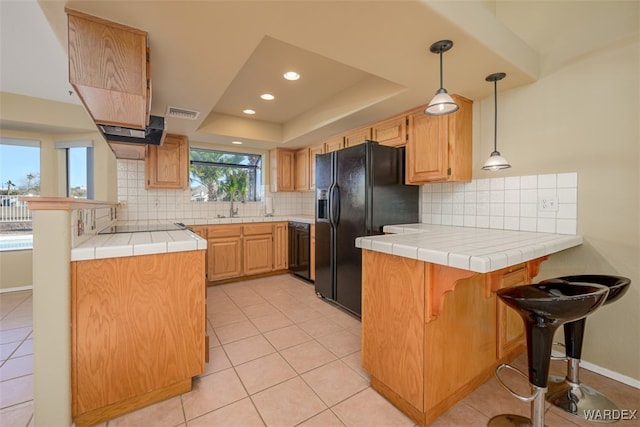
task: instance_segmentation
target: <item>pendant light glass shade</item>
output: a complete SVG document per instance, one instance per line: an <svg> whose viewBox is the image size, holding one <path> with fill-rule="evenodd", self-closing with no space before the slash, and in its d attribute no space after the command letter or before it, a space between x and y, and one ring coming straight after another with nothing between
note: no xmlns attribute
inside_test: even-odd
<svg viewBox="0 0 640 427"><path fill-rule="evenodd" d="M436 93L425 110L425 114L430 115L443 115L455 112L460 108L454 101L444 88L440 88Z"/></svg>
<svg viewBox="0 0 640 427"><path fill-rule="evenodd" d="M493 171L512 167L504 157L503 158L497 148L497 81L501 80L507 75L504 73L495 73L486 77L486 81L494 82L494 149L489 158L482 167L483 170L488 170Z"/></svg>
<svg viewBox="0 0 640 427"><path fill-rule="evenodd" d="M439 88L427 107L424 111L424 114L436 116L449 114L458 110L459 106L454 101L443 86L443 76L442 53L448 51L453 46L453 42L449 40L442 40L435 43L430 46L430 52L439 54L440 60L440 88Z"/></svg>
<svg viewBox="0 0 640 427"><path fill-rule="evenodd" d="M484 170L497 170L509 168L512 166L509 163L505 158L501 156L500 152L496 151L491 153L489 158L485 163L482 168Z"/></svg>

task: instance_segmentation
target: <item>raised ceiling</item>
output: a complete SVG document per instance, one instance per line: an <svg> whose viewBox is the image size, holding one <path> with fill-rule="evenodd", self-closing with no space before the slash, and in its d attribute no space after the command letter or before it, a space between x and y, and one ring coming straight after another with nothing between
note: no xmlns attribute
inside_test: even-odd
<svg viewBox="0 0 640 427"><path fill-rule="evenodd" d="M426 103L438 87L438 56L428 52L430 43L444 38L454 40L454 48L444 55L445 87L450 91L476 100L492 94L492 88L483 78L492 72L506 72L509 77L500 84L501 91L532 83L540 76L540 53L549 37L539 35L561 30L527 21L527 10L534 10L540 19L549 13L548 6L537 6L537 2L455 1L447 2L405 1L102 1L0 1L1 35L0 91L78 105L75 94L70 95L67 74L65 6L149 32L153 86L152 114L164 116L168 106L200 111L198 120L168 119L169 131L188 135L192 141L225 145L236 139L258 149L279 146L296 148ZM87 115L66 124L61 117L52 123L37 123L40 130L48 128L53 133L84 132L93 129ZM554 8L565 16L594 7L562 5ZM303 77L294 83L283 80L282 73L294 67ZM17 123L3 116L1 126L9 128L29 127L29 123ZM277 99L268 103L258 98L262 92L271 92ZM241 113L246 107L257 111L252 117ZM520 27L529 45L515 34ZM582 15L597 16L597 10ZM509 18L506 26L499 16Z"/></svg>

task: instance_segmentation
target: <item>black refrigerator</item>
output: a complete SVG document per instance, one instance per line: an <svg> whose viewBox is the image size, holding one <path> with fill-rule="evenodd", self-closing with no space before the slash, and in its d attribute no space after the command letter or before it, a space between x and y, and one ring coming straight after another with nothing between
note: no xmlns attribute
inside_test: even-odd
<svg viewBox="0 0 640 427"><path fill-rule="evenodd" d="M419 186L404 185L404 148L383 146L371 140L362 144L322 155L316 156L316 202L315 215L316 263L315 290L318 295L334 302L356 315L361 316L361 250L355 246L355 238L362 236L383 234L382 227L390 224L419 223Z"/></svg>

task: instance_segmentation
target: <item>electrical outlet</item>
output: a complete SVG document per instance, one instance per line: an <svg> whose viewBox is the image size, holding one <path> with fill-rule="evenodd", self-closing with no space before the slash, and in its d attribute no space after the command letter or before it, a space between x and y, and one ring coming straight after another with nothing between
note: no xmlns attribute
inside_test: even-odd
<svg viewBox="0 0 640 427"><path fill-rule="evenodd" d="M552 196L545 196L539 197L538 202L538 211L557 212L558 210L558 198L557 194Z"/></svg>

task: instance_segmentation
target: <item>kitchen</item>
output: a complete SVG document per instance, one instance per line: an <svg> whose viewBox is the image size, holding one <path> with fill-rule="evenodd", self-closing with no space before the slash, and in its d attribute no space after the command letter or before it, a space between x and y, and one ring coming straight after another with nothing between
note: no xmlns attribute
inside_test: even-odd
<svg viewBox="0 0 640 427"><path fill-rule="evenodd" d="M630 23L626 20L637 16L637 4L625 4L632 10L604 8L604 3L594 4L593 16L606 16L611 18L586 27L601 29L588 34L590 43L583 43L571 50L546 39L537 41L542 52L539 77L535 83L508 90L512 75L509 69L500 90L499 149L514 165L508 172L489 173L479 170L493 146L493 102L490 85L483 81L485 75L495 71L493 62L485 65L490 69L478 73L479 87L486 86L482 96L474 97L474 128L473 175L475 179L540 175L578 172L578 234L586 238L582 246L551 257L542 264L539 278L553 277L569 273L593 271L624 274L638 281L637 210L637 126L633 126L637 117L637 19ZM633 355L638 353L637 337L612 334L622 324L637 324L637 291L633 288L616 306L595 314L588 330L592 340L588 345L589 361L633 379L640 377ZM16 138L35 137L43 141L43 150L53 157L53 150L47 146L62 137L53 134L12 128L9 124L38 122L44 125L60 125L62 119L51 115L51 103L44 103L47 109L39 109L36 101L2 93L3 136ZM103 180L97 182L97 200L119 200L115 161L104 144L95 148L102 153ZM274 194L276 214L311 214L313 207L312 192ZM445 56L445 85L450 91L465 94L454 61L463 46L456 40L456 45ZM437 58L425 49L434 39L419 40L420 49L408 55L437 72ZM614 92L624 107L613 111L592 110L590 101ZM50 161L44 163L42 173L48 183L47 195L57 195L57 163ZM612 47L601 43L598 36L608 32L619 34L608 26L625 29L624 21L634 29L631 35L621 34L619 42ZM421 78L420 100L410 106L416 106L425 102L437 87L437 77L431 79ZM508 5L498 3L494 12L509 15ZM74 117L75 110L67 105L52 104ZM148 199L146 212L155 212L155 198ZM175 202L166 196L158 200L168 206ZM213 211L213 217L228 212L228 207ZM604 122L609 125L595 128L584 125ZM545 19L562 19L562 15L546 14ZM76 125L95 138L86 125ZM329 129L324 136L340 133ZM428 186L421 189L423 193L432 191ZM107 17L96 8L95 14ZM518 22L517 16L511 16L512 22ZM519 22L525 32L526 22ZM491 62L481 58L477 63ZM406 110L399 107L394 114ZM469 12L461 14L468 20ZM427 221L423 209L423 223ZM612 209L601 209L604 204ZM359 56L353 52L353 61Z"/></svg>

